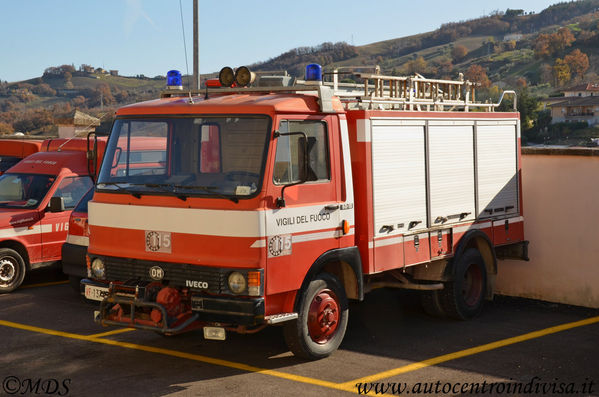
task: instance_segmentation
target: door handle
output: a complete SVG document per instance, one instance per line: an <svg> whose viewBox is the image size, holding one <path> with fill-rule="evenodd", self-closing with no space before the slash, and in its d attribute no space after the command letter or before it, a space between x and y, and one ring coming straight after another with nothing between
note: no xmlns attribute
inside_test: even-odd
<svg viewBox="0 0 599 397"><path fill-rule="evenodd" d="M411 229L418 225L419 224L423 222L421 221L411 221L410 223L409 221L409 225L408 229Z"/></svg>
<svg viewBox="0 0 599 397"><path fill-rule="evenodd" d="M323 207L327 210L332 211L336 210L340 208L339 204L330 204Z"/></svg>

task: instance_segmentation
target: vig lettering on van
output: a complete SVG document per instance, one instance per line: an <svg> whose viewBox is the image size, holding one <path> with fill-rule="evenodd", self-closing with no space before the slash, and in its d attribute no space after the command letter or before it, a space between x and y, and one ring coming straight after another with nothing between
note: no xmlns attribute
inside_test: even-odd
<svg viewBox="0 0 599 397"><path fill-rule="evenodd" d="M206 289L208 288L208 284L207 282L191 280L186 280L186 287L201 289Z"/></svg>

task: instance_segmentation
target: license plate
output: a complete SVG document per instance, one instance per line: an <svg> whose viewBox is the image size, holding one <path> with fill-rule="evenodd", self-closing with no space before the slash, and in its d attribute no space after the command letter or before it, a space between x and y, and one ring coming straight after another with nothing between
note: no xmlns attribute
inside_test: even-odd
<svg viewBox="0 0 599 397"><path fill-rule="evenodd" d="M226 338L226 332L224 328L220 327L204 327L203 330L205 339L216 340L225 340Z"/></svg>
<svg viewBox="0 0 599 397"><path fill-rule="evenodd" d="M85 298L89 300L100 301L102 301L108 294L109 289L106 287L100 287L88 285L85 285Z"/></svg>

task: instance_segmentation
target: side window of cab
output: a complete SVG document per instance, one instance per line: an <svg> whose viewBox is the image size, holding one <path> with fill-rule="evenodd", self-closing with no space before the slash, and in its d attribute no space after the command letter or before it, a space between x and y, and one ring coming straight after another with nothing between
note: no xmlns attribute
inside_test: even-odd
<svg viewBox="0 0 599 397"><path fill-rule="evenodd" d="M330 166L328 142L328 134L325 122L314 120L284 120L280 123L279 130L280 133L286 133L301 132L305 133L308 139L308 145L309 159L307 181L318 182L330 181ZM273 182L277 185L283 185L295 183L300 181L299 159L303 154L300 143L302 135L283 135L278 137L277 140Z"/></svg>
<svg viewBox="0 0 599 397"><path fill-rule="evenodd" d="M93 182L89 176L81 176L79 177L65 177L60 183L53 196L54 197L62 197L64 202L65 209L70 210L74 208L81 199L91 188L93 186Z"/></svg>

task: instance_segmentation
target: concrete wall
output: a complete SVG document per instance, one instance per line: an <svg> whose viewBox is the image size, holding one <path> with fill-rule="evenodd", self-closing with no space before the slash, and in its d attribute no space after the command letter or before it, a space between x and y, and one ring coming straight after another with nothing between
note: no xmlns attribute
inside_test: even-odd
<svg viewBox="0 0 599 397"><path fill-rule="evenodd" d="M522 159L524 218L525 238L530 241L529 252L530 262L516 261L499 261L496 292L504 295L517 296L595 308L599 308L599 149L548 149L524 148Z"/></svg>

